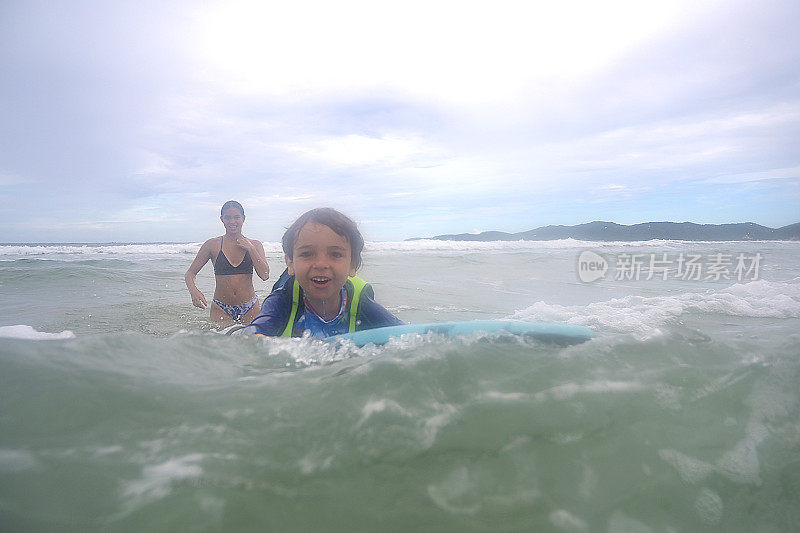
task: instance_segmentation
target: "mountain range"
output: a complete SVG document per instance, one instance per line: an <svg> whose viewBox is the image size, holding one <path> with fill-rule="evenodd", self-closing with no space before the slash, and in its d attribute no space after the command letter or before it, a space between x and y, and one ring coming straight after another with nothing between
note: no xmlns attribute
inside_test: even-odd
<svg viewBox="0 0 800 533"><path fill-rule="evenodd" d="M573 239L591 241L643 241L655 239L697 241L736 241L759 240L800 240L800 222L778 228L771 228L752 223L712 224L699 224L688 222L650 222L631 225L624 225L611 222L595 221L572 226L550 225L516 233L509 233L498 231L487 231L479 233L470 233L439 235L428 238L438 240L477 241L545 240ZM407 240L420 240L420 237Z"/></svg>

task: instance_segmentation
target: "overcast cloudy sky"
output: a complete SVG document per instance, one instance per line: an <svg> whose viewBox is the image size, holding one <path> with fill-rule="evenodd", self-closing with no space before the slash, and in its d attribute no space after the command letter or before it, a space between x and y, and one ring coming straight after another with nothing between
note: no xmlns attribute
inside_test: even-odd
<svg viewBox="0 0 800 533"><path fill-rule="evenodd" d="M218 208L227 199L239 199L247 209L246 235L276 241L293 218L308 208L329 204L359 220L367 240L397 240L409 237L483 230L520 231L543 225L608 220L624 223L664 220L715 223L750 221L777 228L800 220L800 1L573 1L527 2L402 1L271 2L261 1L64 1L3 0L0 4L0 242L67 241L200 241L222 232Z"/></svg>

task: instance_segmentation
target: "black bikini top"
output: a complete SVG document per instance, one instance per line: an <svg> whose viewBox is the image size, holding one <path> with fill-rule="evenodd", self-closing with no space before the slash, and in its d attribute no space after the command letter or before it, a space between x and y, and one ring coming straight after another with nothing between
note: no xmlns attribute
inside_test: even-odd
<svg viewBox="0 0 800 533"><path fill-rule="evenodd" d="M246 274L252 275L253 271L253 263L248 250L246 253L242 261L236 267L232 266L222 250L222 237L221 239L220 250L213 264L215 275L223 275Z"/></svg>

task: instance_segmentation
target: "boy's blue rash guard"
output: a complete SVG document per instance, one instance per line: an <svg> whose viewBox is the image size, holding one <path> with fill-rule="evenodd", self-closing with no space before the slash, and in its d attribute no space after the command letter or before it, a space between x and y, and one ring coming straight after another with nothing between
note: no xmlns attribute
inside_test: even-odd
<svg viewBox="0 0 800 533"><path fill-rule="evenodd" d="M245 334L259 334L269 336L280 336L286 327L292 307L292 295L291 290L293 277L283 278L274 286L272 291L263 301L259 315L241 332ZM356 331L371 329L387 326L401 325L403 323L383 307L372 299L372 291L364 290L361 295L356 318ZM298 319L303 313L304 308L301 297L297 314ZM349 308L353 298L349 298L345 315L349 314ZM293 336L302 336L302 331L294 330Z"/></svg>
<svg viewBox="0 0 800 533"><path fill-rule="evenodd" d="M340 292L341 300L340 310L337 316L330 320L325 320L316 314L304 300L305 307L304 311L297 316L295 323L292 329L292 336L308 334L312 337L321 338L342 334L348 332L348 302L347 291L343 288Z"/></svg>

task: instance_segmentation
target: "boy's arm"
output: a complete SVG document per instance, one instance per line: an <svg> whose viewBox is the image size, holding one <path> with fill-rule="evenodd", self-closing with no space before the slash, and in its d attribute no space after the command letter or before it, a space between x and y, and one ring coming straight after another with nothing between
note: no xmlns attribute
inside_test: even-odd
<svg viewBox="0 0 800 533"><path fill-rule="evenodd" d="M247 327L242 330L242 334L256 334L268 336L280 336L283 332L286 326L291 309L291 295L285 290L281 288L272 292L264 299L259 314Z"/></svg>
<svg viewBox="0 0 800 533"><path fill-rule="evenodd" d="M357 318L360 323L356 327L357 331L389 326L402 325L404 323L371 298L362 294L359 306Z"/></svg>

